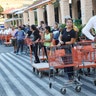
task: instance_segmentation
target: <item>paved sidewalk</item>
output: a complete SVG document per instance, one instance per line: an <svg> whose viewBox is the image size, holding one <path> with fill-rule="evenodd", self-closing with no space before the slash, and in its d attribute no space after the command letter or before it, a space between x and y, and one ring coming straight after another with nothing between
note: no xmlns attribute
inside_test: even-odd
<svg viewBox="0 0 96 96"><path fill-rule="evenodd" d="M4 45L0 45L0 53L13 52L13 47L7 47Z"/></svg>
<svg viewBox="0 0 96 96"><path fill-rule="evenodd" d="M49 89L49 80L48 76L41 78L40 78L35 74L32 71L32 66L30 62L30 57L29 57L25 55L15 55L13 52L13 48L11 47L6 47L2 45L0 45L0 96L92 96L96 96L96 86L93 85L92 80L94 80L90 77L87 77L83 76L81 80L82 84L83 82L82 91L79 93L77 93L74 89L74 87L71 87L67 88L67 93L64 95L61 94L60 91L61 85L62 87L64 83L68 81L66 78L67 77L63 77L57 76L55 79L55 83L52 89Z"/></svg>

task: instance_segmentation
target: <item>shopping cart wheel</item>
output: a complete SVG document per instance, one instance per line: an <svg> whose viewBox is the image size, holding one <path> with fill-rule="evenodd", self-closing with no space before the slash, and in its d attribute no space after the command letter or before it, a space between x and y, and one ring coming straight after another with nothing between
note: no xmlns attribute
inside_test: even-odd
<svg viewBox="0 0 96 96"><path fill-rule="evenodd" d="M49 86L50 90L52 87L52 83L50 81Z"/></svg>
<svg viewBox="0 0 96 96"><path fill-rule="evenodd" d="M78 86L76 86L75 90L77 91L75 92L80 92L81 90L81 86L79 84Z"/></svg>
<svg viewBox="0 0 96 96"><path fill-rule="evenodd" d="M42 78L42 72L39 72L38 74L39 78Z"/></svg>
<svg viewBox="0 0 96 96"><path fill-rule="evenodd" d="M81 78L79 75L78 78L79 82Z"/></svg>
<svg viewBox="0 0 96 96"><path fill-rule="evenodd" d="M94 80L94 84L96 87L96 80Z"/></svg>
<svg viewBox="0 0 96 96"><path fill-rule="evenodd" d="M38 75L39 73L40 72L36 69L35 73Z"/></svg>
<svg viewBox="0 0 96 96"><path fill-rule="evenodd" d="M66 87L65 89L64 87L60 89L61 94L64 94L62 95L66 94Z"/></svg>

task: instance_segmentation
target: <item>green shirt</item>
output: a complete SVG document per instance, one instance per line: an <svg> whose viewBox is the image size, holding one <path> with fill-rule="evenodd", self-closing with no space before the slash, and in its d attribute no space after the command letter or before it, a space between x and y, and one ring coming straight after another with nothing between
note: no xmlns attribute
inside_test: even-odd
<svg viewBox="0 0 96 96"><path fill-rule="evenodd" d="M50 40L51 38L51 34L50 33L48 34L45 33L44 38L46 40ZM47 47L51 46L51 42L44 42L44 46L48 46Z"/></svg>

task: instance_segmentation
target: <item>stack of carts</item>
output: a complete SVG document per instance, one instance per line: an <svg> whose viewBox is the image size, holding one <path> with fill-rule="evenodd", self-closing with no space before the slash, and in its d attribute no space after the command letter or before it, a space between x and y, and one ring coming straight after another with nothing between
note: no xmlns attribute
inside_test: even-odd
<svg viewBox="0 0 96 96"><path fill-rule="evenodd" d="M0 40L1 44L5 44L5 46L11 45L11 35L9 34L0 34Z"/></svg>
<svg viewBox="0 0 96 96"><path fill-rule="evenodd" d="M79 79L80 81L81 77L87 78L87 76L89 76L93 77L91 81L93 82L96 87L96 80L95 75L96 71L95 73L96 63L96 43L95 43L92 41L82 41L77 43L76 50L80 51L82 54L82 64L78 66L80 67L77 68L81 69L79 71Z"/></svg>
<svg viewBox="0 0 96 96"><path fill-rule="evenodd" d="M43 72L47 71L48 73L49 71L49 87L52 88L52 85L57 82L55 82L55 77L58 76L59 73L61 73L60 71L67 69L65 68L73 67L73 72L72 70L73 76L72 80L70 83L69 81L63 84L65 85L59 87L61 88L60 91L63 94L67 93L66 92L66 88L71 87L75 89L77 93L78 92L82 91L81 90L81 88L82 84L80 80L81 80L84 75L84 79L87 73L89 74L89 72L91 76L91 72L93 77L93 75L95 76L96 59L96 44L94 42L90 41L80 41L82 42L77 42L75 46L74 44L74 47L69 45L68 47L68 45L66 46L67 45L56 47L58 46L52 46L47 48L47 54L48 56L47 61L49 62L44 63L42 62L37 64L33 63L32 62L33 72L40 76L41 77L43 76ZM96 80L95 78L93 79L92 80L96 86ZM66 52L66 49L71 49L70 51L72 52ZM66 71L62 71L64 72L63 74L67 73L68 75L68 72ZM81 69L82 73L81 75L80 71ZM91 71L92 68L92 73ZM86 71L87 68L87 72Z"/></svg>
<svg viewBox="0 0 96 96"><path fill-rule="evenodd" d="M7 47L7 45L11 45L10 39L11 41L11 35L9 34L0 34L0 41L2 45L4 43Z"/></svg>
<svg viewBox="0 0 96 96"><path fill-rule="evenodd" d="M9 33L7 36L7 33L4 37L4 42L5 46L10 46L11 44L11 35Z"/></svg>
<svg viewBox="0 0 96 96"><path fill-rule="evenodd" d="M5 35L4 34L0 34L0 43L3 44L5 39Z"/></svg>
<svg viewBox="0 0 96 96"><path fill-rule="evenodd" d="M24 47L25 55L30 55L31 61L32 63L32 52L31 48L32 42L30 38L26 38L24 41Z"/></svg>

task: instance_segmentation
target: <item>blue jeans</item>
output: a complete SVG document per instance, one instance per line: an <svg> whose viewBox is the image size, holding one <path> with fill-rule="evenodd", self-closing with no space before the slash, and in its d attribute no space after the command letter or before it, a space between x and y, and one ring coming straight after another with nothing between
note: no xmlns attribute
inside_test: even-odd
<svg viewBox="0 0 96 96"><path fill-rule="evenodd" d="M21 52L23 52L23 50L24 40L17 40L17 53L18 53L20 48L21 48Z"/></svg>

